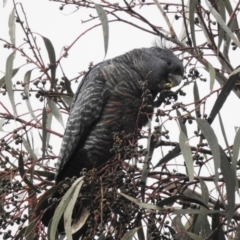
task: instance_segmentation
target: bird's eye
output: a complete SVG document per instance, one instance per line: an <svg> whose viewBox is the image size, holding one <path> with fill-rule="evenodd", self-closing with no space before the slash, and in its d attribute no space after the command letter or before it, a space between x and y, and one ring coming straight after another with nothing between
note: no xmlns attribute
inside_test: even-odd
<svg viewBox="0 0 240 240"><path fill-rule="evenodd" d="M167 65L171 65L171 61L169 59L167 62Z"/></svg>

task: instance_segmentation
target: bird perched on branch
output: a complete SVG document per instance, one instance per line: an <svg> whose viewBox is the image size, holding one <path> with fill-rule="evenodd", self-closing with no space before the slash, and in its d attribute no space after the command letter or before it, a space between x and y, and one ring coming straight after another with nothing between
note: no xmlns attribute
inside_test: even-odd
<svg viewBox="0 0 240 240"><path fill-rule="evenodd" d="M163 88L165 84L170 83L171 87L179 84L182 79L184 71L183 64L170 50L154 46L150 48L135 49L120 56L102 62L93 67L85 76L79 86L74 96L57 164L56 175L56 184L68 177L79 176L83 168L89 169L103 165L107 161L115 154L110 151L113 144L113 133L118 132L133 133L137 128L141 128L146 124L148 120L147 116L143 114L139 115L139 110L143 103L142 90L142 84L146 81L148 92L148 112L153 112L153 107L158 107L162 101L154 101ZM52 216L48 213L43 218L43 223L47 225Z"/></svg>

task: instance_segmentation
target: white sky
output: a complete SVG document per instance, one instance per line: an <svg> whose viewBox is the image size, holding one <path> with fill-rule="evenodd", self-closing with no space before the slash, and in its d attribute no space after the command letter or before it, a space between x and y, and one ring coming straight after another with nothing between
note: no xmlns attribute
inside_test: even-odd
<svg viewBox="0 0 240 240"><path fill-rule="evenodd" d="M95 25L91 22L87 24L82 24L81 20L88 20L89 12L84 8L72 13L76 9L73 7L68 7L62 11L59 10L60 4L51 1L27 0L21 0L25 11L32 31L50 39L54 46L57 59L60 55L63 47L69 45L82 33L89 27ZM104 46L101 26L86 33L74 46L69 53L69 57L65 59L61 62L66 75L70 79L78 75L80 71L88 69L88 64L92 61L96 64L104 59ZM111 58L124 53L134 48L147 47L151 46L156 38L152 35L132 27L125 24L115 22L109 24L110 32L108 53L106 58ZM221 111L221 115L223 119L229 139L229 144L232 144L235 134L234 126L239 126L240 120L239 99L232 93ZM8 17L13 8L12 2L9 0L5 8L0 7L0 38L9 40L8 29ZM154 19L155 23L161 26L166 26L160 15L157 8L153 6L150 8L142 8L142 12L150 19ZM3 42L0 42L0 78L4 75L6 58L12 51L2 48ZM188 103L193 102L192 92L193 84L187 88L187 96L179 99L184 103ZM218 117L212 125L217 135L221 145L225 147L221 133L218 124ZM202 97L209 93L209 84L198 82L200 95ZM16 46L23 42L23 35L19 24L16 24L17 29L16 40ZM23 68L12 81L23 80L24 75L28 68ZM178 140L179 131L176 123L170 140ZM54 153L58 154L60 146L61 139L54 137L55 149ZM54 121L54 129L63 134L64 130L59 123ZM14 67L19 67L22 63L22 59L18 55L14 63ZM178 22L174 21L174 26L179 34L181 29L181 25L177 26ZM11 110L9 103L7 103L7 97L0 96L0 100L7 104ZM41 44L43 53L45 50L40 38L39 37L37 41ZM57 75L58 79L63 76L58 68ZM236 61L232 61L237 67L239 57ZM188 136L193 136L193 127ZM215 99L212 99L209 106L212 106ZM216 81L214 88L218 88L219 86ZM49 62L45 52L46 63ZM94 10L90 12L95 15L97 14ZM100 22L98 20L94 20L95 24ZM76 85L71 88L76 91ZM237 52L233 54L239 54L239 49ZM36 101L33 96L32 101ZM205 39L196 39L200 41ZM208 78L208 74L204 75ZM131 21L133 19L127 18Z"/></svg>
<svg viewBox="0 0 240 240"><path fill-rule="evenodd" d="M81 21L89 19L89 14L97 15L95 10L87 11L84 7L75 12L75 7L71 6L67 6L63 11L59 11L60 4L50 1L27 0L17 1L22 3L32 32L38 33L50 39L55 49L57 60L61 54L63 47L68 46L81 34L90 27L100 22L98 19L88 23L82 24ZM88 69L88 66L91 61L95 64L104 59L104 48L102 31L102 27L100 26L88 32L82 37L78 41L69 52L69 57L61 61L66 76L70 79L78 75L80 71ZM111 58L124 53L134 48L147 47L151 46L156 39L156 37L133 27L122 23L114 22L109 24L110 29L109 34L109 46L106 58ZM236 103L240 100L232 93L221 111L222 118L227 129L228 136L230 136L229 143L231 146L235 133L234 126L239 126L240 118L240 111L236 111ZM13 7L12 2L9 0L4 8L0 8L0 37L9 41L8 28L8 17ZM147 19L159 26L161 26L168 30L156 6L144 7L139 10ZM2 73L0 77L4 75L5 69L5 62L7 57L11 51L1 47L0 62L0 70ZM180 97L179 100L186 104L194 101L193 100L192 92L193 84L184 89L187 93L187 97ZM200 97L204 97L209 91L209 84L198 81ZM16 24L16 45L19 46L23 41L24 36L19 24ZM170 137L172 141L177 141L179 132L177 125L170 122L173 133ZM30 67L23 67L13 79L13 83L18 80L22 81L25 73ZM218 121L217 117L212 126L218 134L220 144L225 147L221 133L218 127ZM170 19L176 31L179 35L181 29L180 21L174 20L174 14L172 14ZM37 41L42 48L42 52L47 64L49 62L45 48L39 36ZM23 64L23 58L17 54L14 64L14 68ZM212 98L207 101L206 107L208 114L216 98ZM58 132L64 133L64 130L60 124L55 121L54 126ZM63 77L59 68L56 73L58 78ZM60 143L55 146L55 153L58 154ZM18 108L21 113L21 106L26 111L25 105L18 105ZM204 38L198 36L197 41L203 42ZM34 96L30 98L35 107L35 98ZM192 127L189 136L193 136L193 131L196 129ZM7 97L3 97L3 101L7 105ZM75 83L72 87L74 92L77 86ZM125 17L129 21L133 21L133 18ZM216 81L214 89L219 87ZM54 143L61 141L58 137ZM177 9L172 6L171 11ZM206 72L204 77L209 78ZM237 61L233 61L237 66ZM213 64L217 67L217 62ZM36 104L40 103L37 100ZM34 74L37 76L38 72Z"/></svg>
<svg viewBox="0 0 240 240"><path fill-rule="evenodd" d="M59 10L60 4L50 1L27 0L17 1L22 3L27 16L28 22L32 31L50 39L54 46L57 59L61 54L63 46L68 46L82 33L91 26L99 23L99 20L85 24L81 24L81 20L88 20L90 12L83 8L75 12L75 7L71 6L67 6L63 11ZM88 65L92 60L94 64L104 59L104 47L101 25L88 32L81 38L78 41L69 52L69 57L64 59L61 62L66 75L70 79L78 75L80 71L88 69ZM111 58L135 48L148 47L152 45L156 38L152 35L135 28L122 23L115 22L109 24L110 32L108 53L106 58ZM231 146L235 133L234 126L239 126L240 118L240 111L236 111L236 105L240 100L232 93L221 111L221 113L227 132L230 137L229 142ZM13 7L12 2L9 0L4 8L0 7L0 37L9 41L8 28L8 17ZM165 23L161 17L156 6L144 7L139 11L145 16L157 25L162 26L167 30ZM4 75L5 69L5 62L7 57L11 51L1 47L0 62L0 69L1 73L0 77ZM178 100L187 103L193 102L192 94L193 84L185 89L187 96ZM204 97L209 91L209 83L198 82L200 97ZM19 46L23 41L24 36L19 24L16 24L16 45ZM225 147L221 133L218 127L218 120L217 117L212 126L213 126L218 137L220 144ZM13 83L18 80L22 81L24 75L29 68L24 66L13 79ZM176 123L170 140L177 141L179 132ZM178 34L181 30L181 26L179 22L174 20L174 14L171 20L174 24L174 28ZM38 37L38 42L41 46L43 55L48 63L48 58L42 40ZM14 63L14 67L22 66L23 60L18 54ZM211 97L206 106L208 114L215 99ZM54 126L58 132L63 133L64 130L59 123L55 121ZM60 143L55 145L55 153L58 154ZM58 67L57 74L58 79L63 77ZM197 41L203 42L205 38L198 37ZM22 106L24 110L26 109L24 105L18 105L19 112ZM7 97L3 97L2 100L7 105ZM77 84L72 86L73 91L76 91ZM97 15L95 10L92 10L90 14ZM219 87L216 81L214 89ZM34 102L36 98L32 97L30 101ZM193 136L193 129L188 136ZM54 143L61 141L58 137ZM127 17L130 22L134 19ZM231 61L237 65L237 61ZM208 79L208 73L204 74ZM170 9L174 10L177 8L173 7ZM216 66L218 63L211 63ZM171 129L173 124L170 121Z"/></svg>

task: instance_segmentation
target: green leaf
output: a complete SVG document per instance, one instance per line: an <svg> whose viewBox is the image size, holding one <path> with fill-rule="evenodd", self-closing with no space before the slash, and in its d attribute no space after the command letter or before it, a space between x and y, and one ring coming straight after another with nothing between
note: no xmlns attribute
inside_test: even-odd
<svg viewBox="0 0 240 240"><path fill-rule="evenodd" d="M79 231L85 224L90 214L89 207L88 203L87 202L87 206L82 205L81 208L81 213L78 215L80 215L79 219L75 219L75 220L72 226L72 233L75 233Z"/></svg>
<svg viewBox="0 0 240 240"><path fill-rule="evenodd" d="M228 217L227 215L228 223L228 227L231 222L234 213L235 203L235 190L236 176L233 175L233 172L229 162L225 153L222 148L220 148L221 158L221 170L224 180L225 185L226 185L227 198L228 204Z"/></svg>
<svg viewBox="0 0 240 240"><path fill-rule="evenodd" d="M60 124L64 127L63 118L62 120L62 115L59 109L55 103L54 101L53 101L49 98L47 98L47 102L50 109L53 115Z"/></svg>
<svg viewBox="0 0 240 240"><path fill-rule="evenodd" d="M221 26L222 25L218 25L219 36L218 39L217 56L219 53L219 52L223 38L224 38L225 31L224 30ZM218 3L217 1L220 17L221 15L224 22L225 24L226 20L225 7L223 3L223 0L219 0Z"/></svg>
<svg viewBox="0 0 240 240"><path fill-rule="evenodd" d="M186 235L186 230L181 221L182 219L183 218L179 215L178 215L174 217L172 221L172 227L177 230L177 232L175 236L174 235L174 239L184 239L188 240L188 239Z"/></svg>
<svg viewBox="0 0 240 240"><path fill-rule="evenodd" d="M176 214L200 214L200 209L180 209L182 210L177 210L171 213L171 214L175 215ZM226 213L225 211L215 210L205 210L206 214L210 214L211 215L221 213L225 214Z"/></svg>
<svg viewBox="0 0 240 240"><path fill-rule="evenodd" d="M233 9L229 0L223 0L225 6L227 10L229 15L231 15L233 11Z"/></svg>
<svg viewBox="0 0 240 240"><path fill-rule="evenodd" d="M193 44L194 48L194 49L197 55L199 54L197 48L195 33L195 21L194 17L195 9L197 1L198 0L191 0L189 4L190 4L189 6L189 10L190 26L190 31Z"/></svg>
<svg viewBox="0 0 240 240"><path fill-rule="evenodd" d="M65 103L70 107L71 107L72 101L73 99L74 98L66 95L62 95L64 96L61 96Z"/></svg>
<svg viewBox="0 0 240 240"><path fill-rule="evenodd" d="M64 77L65 86L68 94L74 95L74 94L71 88L71 82L66 78L68 77Z"/></svg>
<svg viewBox="0 0 240 240"><path fill-rule="evenodd" d="M219 228L220 224L220 215L218 212L217 214L213 214L212 217L212 231L216 231L214 235L213 236L212 240L225 240L225 237L222 227ZM214 210L219 210L220 208L219 201L217 201L214 207Z"/></svg>
<svg viewBox="0 0 240 240"><path fill-rule="evenodd" d="M199 205L204 207L208 209L208 206L204 203L202 201L198 200L195 198L190 197L183 195L174 195L176 196L172 196L164 199L165 200L160 201L156 204L158 207L162 207L166 205L170 205L175 203L178 200L194 203L199 204Z"/></svg>
<svg viewBox="0 0 240 240"><path fill-rule="evenodd" d="M48 114L46 127L47 129L51 129L52 119L53 114L51 112L49 113ZM51 134L49 133L47 133L46 146L50 145L49 144Z"/></svg>
<svg viewBox="0 0 240 240"><path fill-rule="evenodd" d="M225 31L235 44L239 47L240 47L240 43L236 37L232 32L230 28L227 26L221 16L214 8L209 2L208 0L205 0L205 2L209 9L212 14L220 25Z"/></svg>
<svg viewBox="0 0 240 240"><path fill-rule="evenodd" d="M240 146L240 128L238 128L238 130L235 136L233 146L232 153L233 151L232 158L232 162L231 166L233 173L234 176L236 176L236 188L238 192L239 195L239 186L237 177L236 173L237 167L237 163L239 158Z"/></svg>
<svg viewBox="0 0 240 240"><path fill-rule="evenodd" d="M147 153L144 160L144 164L142 172L141 181L141 194L142 200L144 203L145 192L145 188L147 180L149 170L149 166L153 151L154 151L154 145L155 145L153 140L155 139L154 135L149 132L148 136L147 149ZM151 129L151 120L149 120L148 125L148 129Z"/></svg>
<svg viewBox="0 0 240 240"><path fill-rule="evenodd" d="M35 163L38 159L36 155L30 145L30 142L26 140L24 140L26 139L22 137L23 144L25 148L30 155L34 161Z"/></svg>
<svg viewBox="0 0 240 240"><path fill-rule="evenodd" d="M41 176L42 177L46 177L49 181L49 179L52 180L54 179L55 173L46 171L34 170L34 174L37 175Z"/></svg>
<svg viewBox="0 0 240 240"><path fill-rule="evenodd" d="M133 239L134 235L136 234L139 229L140 228L135 228L131 230L124 234L124 236L120 239L123 240L129 240Z"/></svg>
<svg viewBox="0 0 240 240"><path fill-rule="evenodd" d="M15 51L11 53L7 59L6 64L6 70L5 79L6 89L12 106L15 118L17 116L17 112L15 103L14 94L12 86L12 76L13 62L15 55Z"/></svg>
<svg viewBox="0 0 240 240"><path fill-rule="evenodd" d="M138 227L137 236L138 234L138 239L145 239L144 231L145 229L143 231L142 216L143 214L140 212L138 212L135 220L135 226Z"/></svg>
<svg viewBox="0 0 240 240"><path fill-rule="evenodd" d="M209 200L209 193L208 188L205 182L200 178L199 177L200 185L201 185L202 197L203 202L207 205Z"/></svg>
<svg viewBox="0 0 240 240"><path fill-rule="evenodd" d="M196 120L200 129L202 132L202 133L206 139L212 152L213 157L214 161L215 173L215 183L219 182L218 181L219 176L218 169L220 169L220 152L217 138L213 130L206 120L200 119L201 118L196 118Z"/></svg>
<svg viewBox="0 0 240 240"><path fill-rule="evenodd" d="M58 224L66 208L71 200L72 197L76 188L76 187L80 181L83 181L83 177L80 177L74 182L70 189L65 193L57 207L54 213L49 229L48 228L49 234L49 240L55 240L55 236L57 231Z"/></svg>
<svg viewBox="0 0 240 240"><path fill-rule="evenodd" d="M24 234L26 238L26 240L31 240L35 238L35 233L34 229L36 228L37 224L37 219L34 219L34 220L30 222L30 223L27 227L24 233Z"/></svg>
<svg viewBox="0 0 240 240"><path fill-rule="evenodd" d="M23 236L27 228L27 227L28 226L24 227L16 234L18 235L15 235L14 239L17 240L22 240L23 238Z"/></svg>
<svg viewBox="0 0 240 240"><path fill-rule="evenodd" d="M181 150L179 145L178 144L175 148L167 153L155 166L154 169L163 164L166 163L176 157L180 154Z"/></svg>
<svg viewBox="0 0 240 240"><path fill-rule="evenodd" d="M7 0L3 0L3 6L4 8L7 2Z"/></svg>
<svg viewBox="0 0 240 240"><path fill-rule="evenodd" d="M101 234L97 240L105 240L106 239L104 234Z"/></svg>
<svg viewBox="0 0 240 240"><path fill-rule="evenodd" d="M224 85L221 92L220 93L213 107L208 119L209 124L211 124L215 118L217 114L218 114L224 103L229 95L231 91L234 87L236 82L238 81L239 77L239 75L240 67L236 69L230 74L228 81L224 84Z"/></svg>
<svg viewBox="0 0 240 240"><path fill-rule="evenodd" d="M194 93L194 97L195 109L196 117L200 117L201 115L199 103L199 99L200 100L198 87L196 82L194 82L193 93Z"/></svg>
<svg viewBox="0 0 240 240"><path fill-rule="evenodd" d="M56 66L56 57L54 48L51 42L48 38L41 36L43 39L45 46L46 47L50 62L51 76L51 86L53 89L53 87L55 83Z"/></svg>
<svg viewBox="0 0 240 240"><path fill-rule="evenodd" d="M158 210L162 210L162 208L157 206L153 204L149 204L139 201L139 200L125 194L121 192L118 193L121 195L132 202L143 208L148 209Z"/></svg>
<svg viewBox="0 0 240 240"><path fill-rule="evenodd" d="M96 4L95 5L96 10L101 22L103 31L104 45L105 52L105 56L106 56L108 48L109 34L108 18L107 15L104 10L101 6L102 5Z"/></svg>
<svg viewBox="0 0 240 240"><path fill-rule="evenodd" d="M181 151L183 155L183 157L185 161L189 178L189 181L193 181L194 179L193 159L192 156L191 148L190 148L188 140L185 135L181 130L180 132L179 139L179 143Z"/></svg>
<svg viewBox="0 0 240 240"><path fill-rule="evenodd" d="M47 119L47 113L45 108L44 106L42 113L42 157L44 160L45 156L46 146L47 133L46 129Z"/></svg>
<svg viewBox="0 0 240 240"><path fill-rule="evenodd" d="M24 169L24 164L22 155L20 153L19 157L18 162L19 171L20 175L25 183L34 191L36 192L40 192L33 184L33 183L28 180L26 176L26 173Z"/></svg>
<svg viewBox="0 0 240 240"><path fill-rule="evenodd" d="M240 225L238 225L236 230L234 240L239 240L240 238Z"/></svg>
<svg viewBox="0 0 240 240"><path fill-rule="evenodd" d="M20 68L15 68L17 69L13 69L12 72L12 79L14 77ZM5 76L3 76L0 80L0 88L5 82Z"/></svg>
<svg viewBox="0 0 240 240"><path fill-rule="evenodd" d="M211 63L209 61L208 63L208 67L210 78L210 91L212 92L215 80L215 70Z"/></svg>
<svg viewBox="0 0 240 240"><path fill-rule="evenodd" d="M225 143L228 150L229 157L230 155L231 157L231 151L228 143L227 136L225 131L224 124L222 120L221 115L222 114L218 113L219 121L221 130L224 140Z"/></svg>
<svg viewBox="0 0 240 240"><path fill-rule="evenodd" d="M186 138L188 136L187 131L186 125L184 124L183 124L180 111L177 109L176 108L176 112L178 117L178 121L181 131L185 134Z"/></svg>
<svg viewBox="0 0 240 240"><path fill-rule="evenodd" d="M24 78L24 92L27 97L26 101L25 99L27 107L32 118L39 124L40 124L38 120L33 111L31 103L29 99L29 87L31 75L32 70L30 70L26 72Z"/></svg>
<svg viewBox="0 0 240 240"><path fill-rule="evenodd" d="M11 13L10 13L8 22L9 30L9 34L11 43L15 46L15 40L16 34L15 36L16 31L15 22L15 11L14 7Z"/></svg>
<svg viewBox="0 0 240 240"><path fill-rule="evenodd" d="M39 211L43 209L43 207L45 204L47 199L57 192L58 190L63 188L63 185L69 183L69 181L67 180L64 180L57 184L59 185L55 185L46 191L44 193L39 199L35 208L35 210L39 215Z"/></svg>
<svg viewBox="0 0 240 240"><path fill-rule="evenodd" d="M190 232L186 232L188 236L189 236L194 240L205 240L203 238L198 235L195 234Z"/></svg>
<svg viewBox="0 0 240 240"><path fill-rule="evenodd" d="M83 178L77 182L77 183L73 194L71 199L70 200L68 205L67 206L65 211L64 212L64 227L66 235L68 240L72 240L72 231L71 227L72 217L73 210L80 190L84 181L83 182ZM91 213L88 210L89 214Z"/></svg>

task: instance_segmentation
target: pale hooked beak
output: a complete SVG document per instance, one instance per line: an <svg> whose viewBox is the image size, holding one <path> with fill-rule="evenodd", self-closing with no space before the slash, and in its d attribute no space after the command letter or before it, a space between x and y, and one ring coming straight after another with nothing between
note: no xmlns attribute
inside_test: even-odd
<svg viewBox="0 0 240 240"><path fill-rule="evenodd" d="M171 87L175 87L175 86L179 85L183 78L181 75L168 74L167 81L168 79L169 83L173 84L172 85Z"/></svg>

